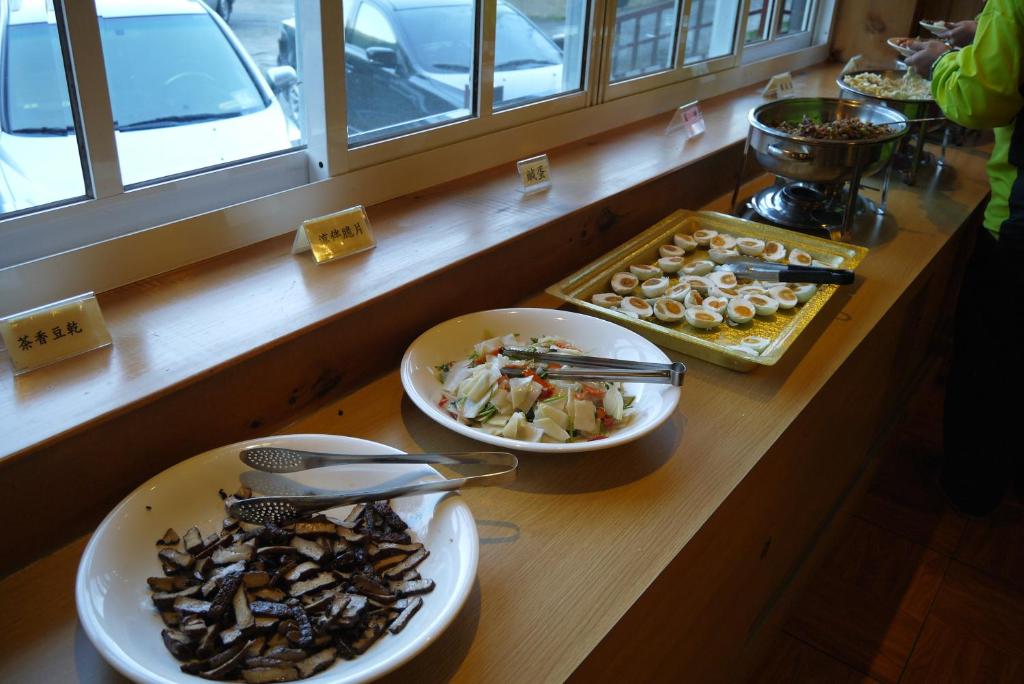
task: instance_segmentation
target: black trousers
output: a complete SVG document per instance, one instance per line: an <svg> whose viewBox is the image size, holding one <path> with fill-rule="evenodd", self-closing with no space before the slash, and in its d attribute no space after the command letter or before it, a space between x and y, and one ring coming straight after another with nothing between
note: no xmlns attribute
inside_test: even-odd
<svg viewBox="0 0 1024 684"><path fill-rule="evenodd" d="M1019 483L1024 459L1024 324L1024 248L995 239L986 229L981 229L966 271L955 316L953 352L945 399L942 486L955 505L970 514L985 515L997 506L1016 478Z"/></svg>

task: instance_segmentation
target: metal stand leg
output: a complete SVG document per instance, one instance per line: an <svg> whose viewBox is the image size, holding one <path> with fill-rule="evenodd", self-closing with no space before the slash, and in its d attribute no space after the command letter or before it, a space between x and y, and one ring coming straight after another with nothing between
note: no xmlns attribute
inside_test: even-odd
<svg viewBox="0 0 1024 684"><path fill-rule="evenodd" d="M915 184L925 142L926 123L920 123L917 135L917 139L912 157L911 164L906 181L908 185L912 186Z"/></svg>
<svg viewBox="0 0 1024 684"><path fill-rule="evenodd" d="M731 212L735 215L739 215L737 204L739 192L743 181L748 154L749 154L751 133L748 130L748 135L746 139L741 166L738 173L730 206Z"/></svg>
<svg viewBox="0 0 1024 684"><path fill-rule="evenodd" d="M893 168L893 164L890 157L890 161L886 165L885 171L883 176L883 180L879 202L876 206L875 213L878 215L885 215L887 208L887 202Z"/></svg>
<svg viewBox="0 0 1024 684"><path fill-rule="evenodd" d="M947 148L951 139L951 125L947 122L944 129L941 147L941 154L939 159L937 162L937 166L941 167L945 167Z"/></svg>
<svg viewBox="0 0 1024 684"><path fill-rule="evenodd" d="M850 235L853 223L855 218L859 194L860 183L862 174L862 165L858 163L851 178L844 215L842 229L842 238L847 240Z"/></svg>

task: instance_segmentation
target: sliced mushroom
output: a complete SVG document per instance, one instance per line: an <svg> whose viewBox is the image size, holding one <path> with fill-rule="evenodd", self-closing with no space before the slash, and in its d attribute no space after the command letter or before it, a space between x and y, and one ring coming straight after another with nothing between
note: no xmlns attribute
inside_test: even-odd
<svg viewBox="0 0 1024 684"><path fill-rule="evenodd" d="M409 556L401 563L392 567L384 572L383 577L388 578L397 577L406 571L414 568L430 554L425 548L421 548Z"/></svg>
<svg viewBox="0 0 1024 684"><path fill-rule="evenodd" d="M383 615L372 616L368 622L360 637L349 645L356 654L362 654L379 638L384 631L387 623L387 617Z"/></svg>
<svg viewBox="0 0 1024 684"><path fill-rule="evenodd" d="M212 560L215 565L223 565L232 564L240 561L244 562L252 560L254 551L254 547L247 544L236 544L226 548L219 548L213 551Z"/></svg>
<svg viewBox="0 0 1024 684"><path fill-rule="evenodd" d="M162 537L156 541L156 545L171 546L178 544L180 540L179 536L173 528L168 528Z"/></svg>
<svg viewBox="0 0 1024 684"><path fill-rule="evenodd" d="M174 610L183 615L189 614L204 615L209 613L212 604L208 601L187 597L180 597L174 600L173 606Z"/></svg>
<svg viewBox="0 0 1024 684"><path fill-rule="evenodd" d="M248 644L240 642L229 649L211 658L209 662L211 669L197 673L200 677L217 680L224 679L234 670L240 667L242 661L245 655L245 649Z"/></svg>
<svg viewBox="0 0 1024 684"><path fill-rule="evenodd" d="M425 593L432 591L435 585L433 579L420 579L407 581L393 582L389 583L392 590L399 596L408 596Z"/></svg>
<svg viewBox="0 0 1024 684"><path fill-rule="evenodd" d="M286 599L288 595L284 590L271 587L266 587L252 592L252 597L258 599L273 602L280 602Z"/></svg>
<svg viewBox="0 0 1024 684"><path fill-rule="evenodd" d="M252 613L257 616L269 616L277 618L286 617L290 615L290 606L283 603L275 603L267 601L252 601L249 606Z"/></svg>
<svg viewBox="0 0 1024 684"><path fill-rule="evenodd" d="M404 608L401 612L391 623L388 628L392 634L397 634L403 629L414 614L419 610L422 605L422 598L416 595Z"/></svg>
<svg viewBox="0 0 1024 684"><path fill-rule="evenodd" d="M353 578L352 583L353 587L367 596L386 600L395 598L392 592L389 588L382 585L365 575L359 575Z"/></svg>
<svg viewBox="0 0 1024 684"><path fill-rule="evenodd" d="M307 678L327 668L336 659L336 649L332 648L327 648L314 654L303 660L298 662L297 666L302 678Z"/></svg>
<svg viewBox="0 0 1024 684"><path fill-rule="evenodd" d="M172 629L163 629L161 635L164 643L169 652L176 658L180 660L185 660L191 658L194 652L194 646L190 637L182 632Z"/></svg>
<svg viewBox="0 0 1024 684"><path fill-rule="evenodd" d="M338 580L331 572L323 572L307 580L293 583L289 589L290 596L299 597L306 593L319 589L327 588L336 584Z"/></svg>
<svg viewBox="0 0 1024 684"><path fill-rule="evenodd" d="M294 667L282 665L277 665L270 667L258 667L243 669L242 674L245 681L249 684L263 684L281 682L287 682L297 680L300 676L298 670Z"/></svg>
<svg viewBox="0 0 1024 684"><path fill-rule="evenodd" d="M286 580L292 582L307 578L315 572L321 569L317 563L310 561L306 561L296 566L282 576Z"/></svg>
<svg viewBox="0 0 1024 684"><path fill-rule="evenodd" d="M152 601L157 608L163 610L168 610L173 608L176 599L182 597L189 597L194 596L199 593L200 587L196 586L191 586L177 592L168 592L154 593L152 596Z"/></svg>
<svg viewBox="0 0 1024 684"><path fill-rule="evenodd" d="M235 618L235 623L236 627L242 630L246 630L254 626L255 622L255 618L249 607L249 603L244 586L238 586L232 601Z"/></svg>
<svg viewBox="0 0 1024 684"><path fill-rule="evenodd" d="M303 521L297 522L290 526L291 531L298 535L308 536L328 534L329 535L337 535L337 525L327 519L316 521Z"/></svg>
<svg viewBox="0 0 1024 684"><path fill-rule="evenodd" d="M288 661L297 662L306 658L307 654L302 650L284 646L278 646L268 650L264 657L276 659L282 661Z"/></svg>
<svg viewBox="0 0 1024 684"><path fill-rule="evenodd" d="M191 554L185 553L172 548L165 548L159 552L158 556L160 560L170 566L180 569L189 569L195 560Z"/></svg>
<svg viewBox="0 0 1024 684"><path fill-rule="evenodd" d="M301 554L316 562L320 561L324 555L325 551L320 545L315 542L299 537L294 537L291 541L290 545L296 549Z"/></svg>
<svg viewBox="0 0 1024 684"><path fill-rule="evenodd" d="M234 573L224 578L221 582L215 597L212 602L209 614L209 618L214 621L219 621L229 605L233 600L237 591L241 584L241 573Z"/></svg>
<svg viewBox="0 0 1024 684"><path fill-rule="evenodd" d="M291 609L292 618L297 628L285 634L292 642L303 648L308 648L312 646L314 637L312 627L308 617L304 610L297 606L293 606Z"/></svg>
<svg viewBox="0 0 1024 684"><path fill-rule="evenodd" d="M253 571L251 572L246 572L243 576L243 583L247 589L255 589L268 586L272 577L267 571Z"/></svg>
<svg viewBox="0 0 1024 684"><path fill-rule="evenodd" d="M152 590L160 592L175 592L180 591L195 583L190 578L182 576L174 576L172 577L151 577L147 578L147 583Z"/></svg>
<svg viewBox="0 0 1024 684"><path fill-rule="evenodd" d="M193 526L186 531L184 538L184 544L185 548L189 553L194 554L201 550L205 545L201 533L197 527Z"/></svg>

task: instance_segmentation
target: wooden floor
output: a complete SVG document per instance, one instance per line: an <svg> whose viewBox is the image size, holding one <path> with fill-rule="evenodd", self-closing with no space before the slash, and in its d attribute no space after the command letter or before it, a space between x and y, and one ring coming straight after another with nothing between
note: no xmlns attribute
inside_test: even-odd
<svg viewBox="0 0 1024 684"><path fill-rule="evenodd" d="M767 660L760 666L751 682L873 682L899 684L958 682L1024 682L1024 502L1016 493L986 520L961 516L945 502L937 483L945 361L937 357L880 455L881 464L864 500L848 518L833 550L793 606Z"/></svg>

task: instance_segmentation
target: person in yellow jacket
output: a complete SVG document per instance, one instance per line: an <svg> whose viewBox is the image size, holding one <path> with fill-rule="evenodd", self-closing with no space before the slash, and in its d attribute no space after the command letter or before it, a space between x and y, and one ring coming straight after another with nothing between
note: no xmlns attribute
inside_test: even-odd
<svg viewBox="0 0 1024 684"><path fill-rule="evenodd" d="M955 321L953 354L947 385L944 424L944 447L941 482L948 497L962 512L985 516L999 504L1015 474L1020 479L1024 452L1018 433L1021 394L1024 389L1024 364L1007 334L1008 326L1024 319L1024 301L1019 281L1024 272L1024 96L1024 2L1020 0L989 0L977 20L973 41L966 30L952 37L952 44L935 41L917 44L918 51L907 59L907 65L930 80L934 99L949 119L968 128L994 129L995 143L988 166L991 196L961 288Z"/></svg>

